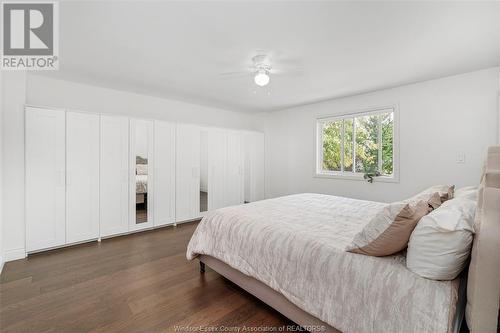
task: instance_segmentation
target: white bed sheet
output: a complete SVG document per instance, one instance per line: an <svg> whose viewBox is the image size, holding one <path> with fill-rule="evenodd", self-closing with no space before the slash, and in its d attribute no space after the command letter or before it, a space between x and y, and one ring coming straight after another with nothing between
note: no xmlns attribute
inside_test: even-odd
<svg viewBox="0 0 500 333"><path fill-rule="evenodd" d="M209 213L199 224L188 246L187 259L193 259L199 254L211 255L245 274L255 278L279 292L297 306L343 332L424 332L443 333L448 332L457 299L458 281L435 281L422 278L406 269L405 256L401 254L380 258L345 252L345 248L354 236L386 204L318 194L300 194L220 209Z"/></svg>

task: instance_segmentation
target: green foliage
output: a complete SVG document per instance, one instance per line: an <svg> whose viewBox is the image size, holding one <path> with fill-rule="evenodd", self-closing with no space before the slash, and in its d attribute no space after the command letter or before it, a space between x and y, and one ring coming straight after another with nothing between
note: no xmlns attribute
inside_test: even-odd
<svg viewBox="0 0 500 333"><path fill-rule="evenodd" d="M389 114L381 115L382 137L382 169L380 172L384 175L392 175L393 171L393 141L394 137L393 124L393 113Z"/></svg>
<svg viewBox="0 0 500 333"><path fill-rule="evenodd" d="M341 171L341 131L342 121L337 121L335 122L325 123L323 127L323 169L330 171Z"/></svg>
<svg viewBox="0 0 500 333"><path fill-rule="evenodd" d="M344 148L344 171L352 172L353 170L354 156L353 152L354 146L353 139L354 141L354 131L353 127L354 119L350 118L351 119L344 119L344 135L345 139Z"/></svg>
<svg viewBox="0 0 500 333"><path fill-rule="evenodd" d="M349 118L323 124L323 170L332 171L341 171L342 156L342 139L344 142L344 171L353 172L353 164L355 172L366 173L374 173L379 172L383 175L391 175L393 171L393 113L387 113L378 115ZM382 145L381 150L382 170L378 170L380 149L380 144ZM379 142L379 123L381 127L381 142ZM344 138L342 138L342 127L344 127ZM354 138L355 133L355 145L353 144Z"/></svg>
<svg viewBox="0 0 500 333"><path fill-rule="evenodd" d="M355 118L356 142L356 164L355 166L356 172L368 173L377 171L378 167L378 155L379 151L378 140L378 116L364 116Z"/></svg>

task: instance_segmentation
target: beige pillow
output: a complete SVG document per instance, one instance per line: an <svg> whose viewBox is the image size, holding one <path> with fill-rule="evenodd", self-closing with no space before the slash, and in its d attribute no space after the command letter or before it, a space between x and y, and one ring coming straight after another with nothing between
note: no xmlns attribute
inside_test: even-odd
<svg viewBox="0 0 500 333"><path fill-rule="evenodd" d="M440 206L441 206L444 201L439 193L440 192L435 192L428 198L427 202L429 206L429 212L436 209Z"/></svg>
<svg viewBox="0 0 500 333"><path fill-rule="evenodd" d="M361 254L373 256L387 256L398 252L406 248L411 234L420 219L429 212L429 205L427 201L420 200L420 201L408 203L406 202L397 202L389 204L372 219L359 233L355 235L352 242L346 249L346 251Z"/></svg>
<svg viewBox="0 0 500 333"><path fill-rule="evenodd" d="M402 201L402 202L411 204L415 204L419 202L419 201L423 201L427 202L428 206L428 210L429 212L433 210L438 208L443 202L441 196L438 192L431 192L427 193L422 193L417 195L413 197Z"/></svg>
<svg viewBox="0 0 500 333"><path fill-rule="evenodd" d="M415 202L421 200L428 201L434 210L439 207L442 203L448 200L453 198L454 194L454 190L455 186L453 185L436 185L430 187L414 196L408 199L404 200L404 202ZM440 204L436 199L435 193L438 193L440 200Z"/></svg>

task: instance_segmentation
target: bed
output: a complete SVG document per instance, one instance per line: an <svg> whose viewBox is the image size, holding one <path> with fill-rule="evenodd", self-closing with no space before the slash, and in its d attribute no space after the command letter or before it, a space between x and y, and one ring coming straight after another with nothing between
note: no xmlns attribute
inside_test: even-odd
<svg viewBox="0 0 500 333"><path fill-rule="evenodd" d="M465 274L453 281L435 281L422 278L406 269L404 253L383 257L373 257L345 252L345 248L353 237L385 204L317 194L299 194L221 209L211 212L202 220L189 243L187 253L188 260L196 258L270 305L300 325L313 331L348 332L452 332L459 328L465 301L459 302L459 294L465 295ZM469 281L467 316L469 327L482 327L486 333L493 327L491 304L495 303L498 310L498 296L493 292L500 284L496 276L500 276L499 268L491 251L499 243L490 235L500 236L498 225L499 211L491 202L500 202L500 148L492 148L489 152L484 182L484 196L477 213L482 216L481 230L490 230L489 237L478 231L474 244L470 271L491 270L486 278L481 274L474 274Z"/></svg>

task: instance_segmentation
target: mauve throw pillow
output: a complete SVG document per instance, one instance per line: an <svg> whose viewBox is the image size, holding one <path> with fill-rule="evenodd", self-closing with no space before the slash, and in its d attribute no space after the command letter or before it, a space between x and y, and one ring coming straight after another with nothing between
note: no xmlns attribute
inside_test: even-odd
<svg viewBox="0 0 500 333"><path fill-rule="evenodd" d="M398 252L406 248L411 234L420 219L429 212L429 205L428 201L421 200L416 202L406 203L408 202L397 202L389 204L380 211L359 233L355 235L352 242L346 249L346 251L361 254L372 256L387 256Z"/></svg>

